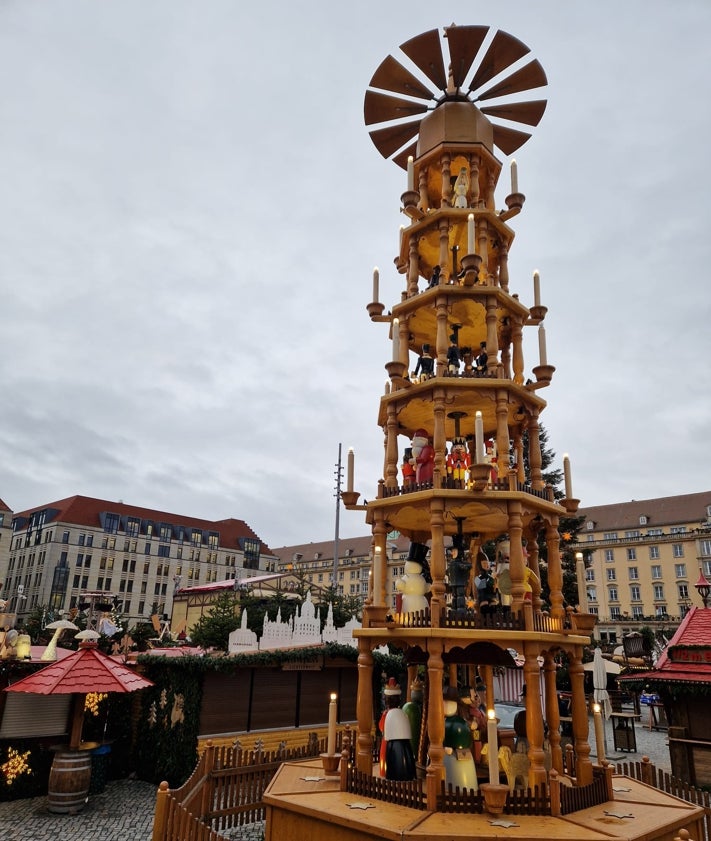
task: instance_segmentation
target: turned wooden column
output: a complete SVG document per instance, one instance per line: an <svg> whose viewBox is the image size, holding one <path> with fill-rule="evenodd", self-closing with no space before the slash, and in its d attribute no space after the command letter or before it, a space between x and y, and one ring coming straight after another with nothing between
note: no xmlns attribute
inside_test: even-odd
<svg viewBox="0 0 711 841"><path fill-rule="evenodd" d="M551 767L561 774L563 773L563 758L561 746L560 723L560 715L558 703L558 695L556 683L556 664L553 654L546 650L543 654L543 663L544 687L546 711L546 718L548 726L548 733L551 755Z"/></svg>
<svg viewBox="0 0 711 841"><path fill-rule="evenodd" d="M442 387L434 390L434 417L433 446L435 454L434 459L434 477L433 488L441 488L445 485L446 471L446 443L445 420L445 391Z"/></svg>
<svg viewBox="0 0 711 841"><path fill-rule="evenodd" d="M380 549L380 563L373 563L373 603L375 607L389 606L387 602L387 592L386 588L388 559L387 554L387 527L385 523L385 516L382 510L374 511L373 537L374 559Z"/></svg>
<svg viewBox="0 0 711 841"><path fill-rule="evenodd" d="M530 761L529 774L529 785L532 789L535 785L544 786L547 782L547 774L544 764L543 737L543 712L540 694L538 655L534 644L524 643L524 677L526 688L526 734L529 745L528 757Z"/></svg>
<svg viewBox="0 0 711 841"><path fill-rule="evenodd" d="M574 651L569 653L569 675L572 691L572 727L575 746L576 760L576 776L578 785L586 785L592 782L593 777L592 764L589 757L590 753L590 746L588 742L588 715L584 687L584 673L582 661L582 646L575 646Z"/></svg>
<svg viewBox="0 0 711 841"><path fill-rule="evenodd" d="M469 158L470 183L469 196L470 207L475 208L478 206L480 197L479 174L479 169L480 159L479 155L471 154Z"/></svg>
<svg viewBox="0 0 711 841"><path fill-rule="evenodd" d="M497 177L495 172L492 167L488 173L486 203L486 210L495 211L495 195L496 179Z"/></svg>
<svg viewBox="0 0 711 841"><path fill-rule="evenodd" d="M451 193L452 189L451 184L451 159L449 154L443 154L441 158L442 188L440 207L443 208L451 206Z"/></svg>
<svg viewBox="0 0 711 841"><path fill-rule="evenodd" d="M387 488L394 489L398 487L398 455L397 436L398 432L397 407L394 402L390 402L387 407L386 434L386 447L385 484Z"/></svg>
<svg viewBox="0 0 711 841"><path fill-rule="evenodd" d="M437 322L436 345L436 375L442 377L447 369L447 352L449 345L447 325L448 310L447 309L447 299L445 295L438 295L436 302L436 316Z"/></svg>
<svg viewBox="0 0 711 841"><path fill-rule="evenodd" d="M523 385L523 328L520 316L511 316L511 342L513 345L513 380L518 385Z"/></svg>
<svg viewBox="0 0 711 841"><path fill-rule="evenodd" d="M539 413L538 409L534 409L531 413L528 425L528 455L531 485L534 490L542 490L544 486L542 475L542 456L540 443L539 426L538 417Z"/></svg>
<svg viewBox="0 0 711 841"><path fill-rule="evenodd" d="M449 221L446 219L441 219L438 226L439 234L439 263L441 270L440 277L441 281L448 282L451 274L449 244Z"/></svg>
<svg viewBox="0 0 711 841"><path fill-rule="evenodd" d="M430 557L430 569L432 577L430 608L432 627L441 627L441 617L445 607L445 594L446 590L444 579L446 570L444 536L444 501L440 498L436 498L431 501L430 509L431 546Z"/></svg>
<svg viewBox="0 0 711 841"><path fill-rule="evenodd" d="M488 357L487 364L487 373L490 375L496 375L496 371L498 364L498 355L499 349L498 345L497 324L497 300L495 295L488 295L486 301L487 353Z"/></svg>
<svg viewBox="0 0 711 841"><path fill-rule="evenodd" d="M369 641L361 638L358 642L358 682L356 711L358 729L356 763L358 770L364 773L372 774L373 762L373 739L372 735L374 719L372 686L373 672L373 658Z"/></svg>
<svg viewBox="0 0 711 841"><path fill-rule="evenodd" d="M427 183L427 176L428 170L425 166L419 169L418 177L419 199L417 207L425 214L429 208L429 197Z"/></svg>
<svg viewBox="0 0 711 841"><path fill-rule="evenodd" d="M477 248L477 252L481 258L480 277L486 278L487 285L489 284L488 251L488 225L485 219L480 218L477 220L476 231L478 244Z"/></svg>
<svg viewBox="0 0 711 841"><path fill-rule="evenodd" d="M443 743L444 731L443 676L442 639L430 639L428 644L429 656L427 665L428 683L427 727L429 745L429 763L426 774L426 786L427 806L428 810L436 811L437 799L444 776L443 758L444 754Z"/></svg>
<svg viewBox="0 0 711 841"><path fill-rule="evenodd" d="M498 275L499 285L502 289L504 291L508 293L509 289L508 253L507 244L502 240L499 247L499 270Z"/></svg>
<svg viewBox="0 0 711 841"><path fill-rule="evenodd" d="M506 327L502 330L501 339L501 364L503 368L503 377L507 379L512 379L511 364L511 333L510 328ZM505 320L510 322L510 318Z"/></svg>
<svg viewBox="0 0 711 841"><path fill-rule="evenodd" d="M408 297L412 297L418 294L419 289L418 285L419 281L419 260L417 235L409 235L408 263L408 284L407 291Z"/></svg>
<svg viewBox="0 0 711 841"><path fill-rule="evenodd" d="M522 503L517 500L508 500L508 530L510 541L510 548L509 571L512 585L511 590L512 602L511 607L512 613L521 612L524 606L524 569L525 565L522 544ZM526 630L532 630L526 618Z"/></svg>
<svg viewBox="0 0 711 841"><path fill-rule="evenodd" d="M551 616L561 621L561 627L565 615L563 593L562 594L563 578L560 551L559 518L554 516L546 524L545 536L546 540L548 576L548 582L550 594Z"/></svg>
<svg viewBox="0 0 711 841"><path fill-rule="evenodd" d="M410 338L409 327L409 317L400 317L398 321L398 328L399 340L398 344L399 354L399 361L405 365L405 376L408 375L410 362L409 351L409 342Z"/></svg>
<svg viewBox="0 0 711 841"><path fill-rule="evenodd" d="M497 389L496 396L496 430L497 464L498 480L506 482L509 471L509 439L508 416L508 395L506 389Z"/></svg>

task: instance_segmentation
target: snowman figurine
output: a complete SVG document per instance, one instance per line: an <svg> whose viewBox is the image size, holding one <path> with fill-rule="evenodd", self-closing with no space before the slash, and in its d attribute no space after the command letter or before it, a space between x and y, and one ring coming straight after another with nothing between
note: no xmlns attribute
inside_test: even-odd
<svg viewBox="0 0 711 841"><path fill-rule="evenodd" d="M402 613L410 613L425 610L429 607L427 599L425 594L431 589L422 572L423 568L421 564L414 560L406 560L404 567L404 575L397 580L395 584L397 592L402 593Z"/></svg>

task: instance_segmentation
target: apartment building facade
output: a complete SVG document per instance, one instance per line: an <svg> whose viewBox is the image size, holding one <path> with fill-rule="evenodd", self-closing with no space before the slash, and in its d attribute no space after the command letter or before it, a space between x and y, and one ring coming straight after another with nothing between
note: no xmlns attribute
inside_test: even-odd
<svg viewBox="0 0 711 841"><path fill-rule="evenodd" d="M11 543L5 566L0 565L0 581L4 582L2 593L11 600L10 607L20 620L40 606L56 617L78 606L84 593L99 592L110 594L117 599L117 610L130 625L149 617L155 605L159 613L171 613L173 593L182 587L262 574L275 568L277 560L269 548L244 521L232 518L212 521L82 496L74 496L13 514L11 524Z"/></svg>
<svg viewBox="0 0 711 841"><path fill-rule="evenodd" d="M701 607L701 599L695 588L701 570L707 578L711 575L711 491L584 508L578 512L584 519L578 538L589 562L585 572L585 599L589 612L598 614L600 623L623 624L629 620L680 620L692 605Z"/></svg>
<svg viewBox="0 0 711 841"><path fill-rule="evenodd" d="M299 575L304 582L320 588L330 588L334 583L334 568L335 540L276 548L274 552L278 559L277 569L283 572L292 571ZM359 537L339 539L335 589L339 595L366 600L369 594L371 583L369 577L373 543L371 534ZM404 564L410 548L410 539L393 532L387 539L387 590L391 607L395 607L396 582L404 573Z"/></svg>

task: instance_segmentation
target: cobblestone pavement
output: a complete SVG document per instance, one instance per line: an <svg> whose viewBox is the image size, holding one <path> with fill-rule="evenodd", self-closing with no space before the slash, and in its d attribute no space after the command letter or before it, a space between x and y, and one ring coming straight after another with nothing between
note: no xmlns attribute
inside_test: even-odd
<svg viewBox="0 0 711 841"><path fill-rule="evenodd" d="M86 807L78 815L58 815L47 812L45 796L0 804L0 830L3 841L105 841L150 841L151 837L157 787L149 783L129 780L109 782L103 793L91 795ZM612 720L605 722L606 748L607 758L613 762L627 761L636 762L647 756L658 768L671 771L666 731L651 731L648 727L648 711L643 708L641 720L635 725L637 752L614 751ZM263 836L263 824L257 823L231 832L229 837L243 841L259 841ZM591 718L590 727L592 753L595 757L595 742Z"/></svg>

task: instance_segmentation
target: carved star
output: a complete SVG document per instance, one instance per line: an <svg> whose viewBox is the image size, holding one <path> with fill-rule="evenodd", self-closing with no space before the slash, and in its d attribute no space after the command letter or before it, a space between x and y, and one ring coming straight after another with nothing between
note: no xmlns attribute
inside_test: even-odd
<svg viewBox="0 0 711 841"><path fill-rule="evenodd" d="M495 827L510 828L519 826L519 824L509 820L501 818L489 821L490 825Z"/></svg>
<svg viewBox="0 0 711 841"><path fill-rule="evenodd" d="M613 787L613 791L616 792L629 792L632 790L628 787Z"/></svg>
<svg viewBox="0 0 711 841"><path fill-rule="evenodd" d="M304 781L315 782L319 782L324 780L327 778L320 776L309 776L300 778Z"/></svg>
<svg viewBox="0 0 711 841"><path fill-rule="evenodd" d="M635 816L629 813L624 814L615 812L605 811L604 814L609 817L613 817L619 819L625 819L623 818L633 819Z"/></svg>
<svg viewBox="0 0 711 841"><path fill-rule="evenodd" d="M346 804L349 808L354 809L366 810L370 808L375 808L375 805L371 803L349 803L351 804Z"/></svg>

